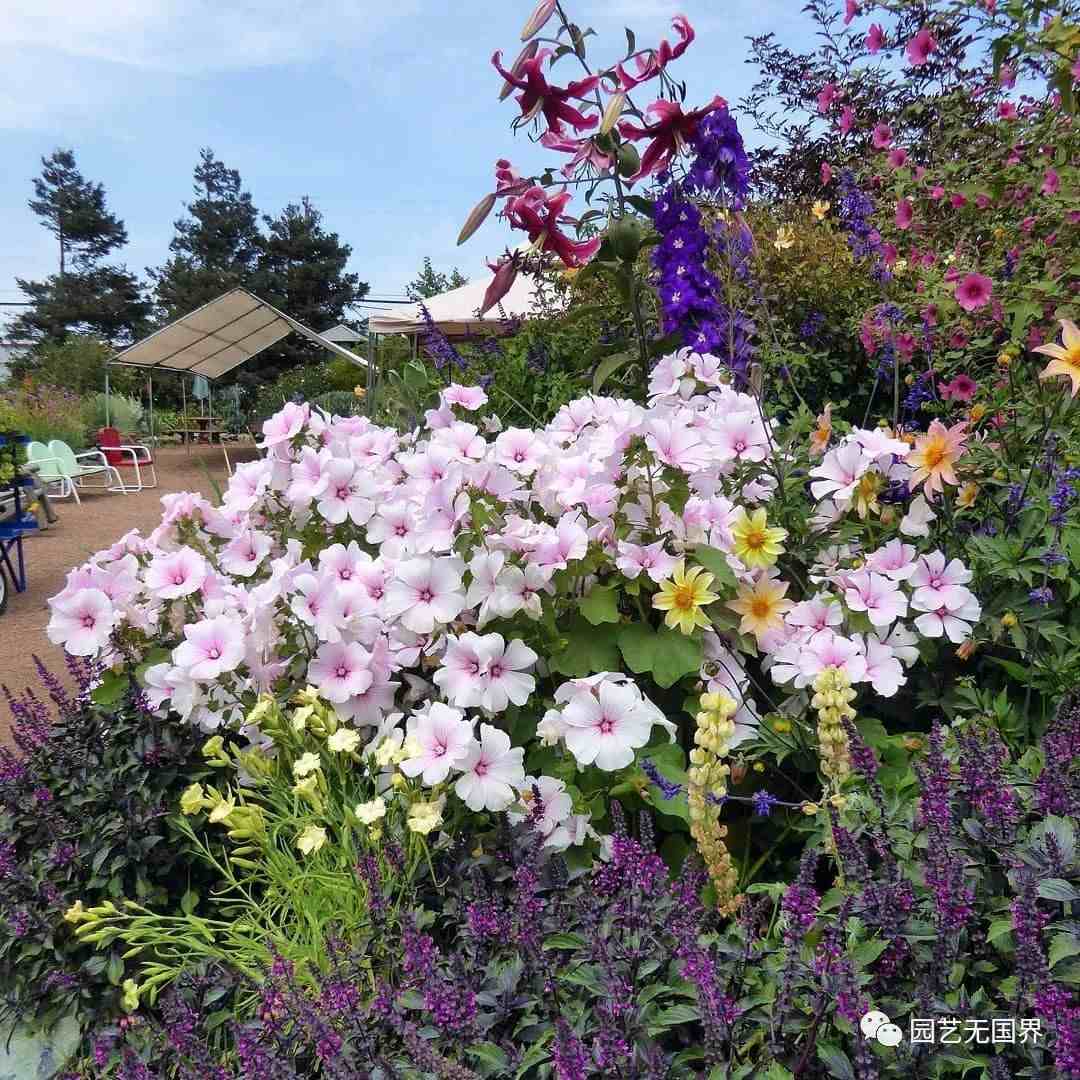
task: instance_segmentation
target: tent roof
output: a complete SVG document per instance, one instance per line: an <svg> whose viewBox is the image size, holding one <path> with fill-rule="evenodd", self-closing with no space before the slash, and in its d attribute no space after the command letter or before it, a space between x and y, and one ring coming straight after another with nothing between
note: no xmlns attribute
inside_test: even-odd
<svg viewBox="0 0 1080 1080"><path fill-rule="evenodd" d="M366 366L366 361L335 342L317 333L246 290L237 288L178 319L117 355L112 363L145 368L188 372L212 379L218 379L294 331L313 342L359 365Z"/></svg>
<svg viewBox="0 0 1080 1080"><path fill-rule="evenodd" d="M507 317L526 316L533 313L537 305L536 285L532 278L524 274L520 274L503 300L482 318L476 314L480 307L490 279L475 281L450 291L428 299L424 303L437 327L448 337L458 337L495 328ZM372 334L410 334L422 332L426 327L419 304L402 307L395 311L373 312L369 318L368 329Z"/></svg>
<svg viewBox="0 0 1080 1080"><path fill-rule="evenodd" d="M329 341L340 343L345 342L364 342L365 336L347 325L343 323L332 328L322 332L321 336Z"/></svg>

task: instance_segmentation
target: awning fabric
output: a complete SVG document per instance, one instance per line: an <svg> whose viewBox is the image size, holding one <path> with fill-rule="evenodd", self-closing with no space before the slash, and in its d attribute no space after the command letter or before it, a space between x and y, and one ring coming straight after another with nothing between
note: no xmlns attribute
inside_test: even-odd
<svg viewBox="0 0 1080 1080"><path fill-rule="evenodd" d="M520 274L503 300L482 318L477 315L490 280L488 276L424 301L432 319L443 334L451 338L497 329L506 317L524 317L535 313L537 306L536 286L532 278L525 274ZM368 325L369 333L382 335L391 334L413 334L422 332L427 328L419 304L403 306L394 311L374 312L369 318Z"/></svg>
<svg viewBox="0 0 1080 1080"><path fill-rule="evenodd" d="M246 290L238 287L173 322L117 355L112 363L149 369L183 371L215 380L220 378L293 332L360 366L367 366L364 359L307 327Z"/></svg>

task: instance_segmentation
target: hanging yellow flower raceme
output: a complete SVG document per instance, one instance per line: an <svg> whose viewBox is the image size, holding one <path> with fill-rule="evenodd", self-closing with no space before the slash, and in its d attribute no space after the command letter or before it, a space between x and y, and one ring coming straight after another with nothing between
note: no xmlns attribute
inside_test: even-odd
<svg viewBox="0 0 1080 1080"><path fill-rule="evenodd" d="M782 542L788 535L786 529L768 526L765 508L758 508L748 515L744 507L739 507L732 521L730 529L733 539L733 552L749 569L758 569L773 565L784 551Z"/></svg>
<svg viewBox="0 0 1080 1080"><path fill-rule="evenodd" d="M839 787L851 772L849 743L844 721L853 720L856 714L850 703L856 696L849 677L843 669L829 666L822 670L814 680L814 695L810 704L818 713L818 733L819 755L822 771L835 788Z"/></svg>
<svg viewBox="0 0 1080 1080"><path fill-rule="evenodd" d="M695 746L690 755L687 789L691 834L705 863L717 894L718 907L722 914L732 914L737 908L742 898L736 894L737 874L725 842L727 829L719 820L722 799L727 790L728 765L723 760L734 732L733 718L738 706L731 697L722 693L706 693L700 699L701 710L696 714Z"/></svg>
<svg viewBox="0 0 1080 1080"><path fill-rule="evenodd" d="M659 590L653 597L653 607L666 612L664 625L688 635L698 627L705 628L710 626L710 621L701 609L719 598L718 594L709 591L715 577L698 565L687 570L681 559L676 566L670 579L662 583Z"/></svg>

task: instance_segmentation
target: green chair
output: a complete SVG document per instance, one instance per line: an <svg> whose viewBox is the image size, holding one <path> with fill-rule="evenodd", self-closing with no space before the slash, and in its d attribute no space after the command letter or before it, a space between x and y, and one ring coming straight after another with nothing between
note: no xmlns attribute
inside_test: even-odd
<svg viewBox="0 0 1080 1080"><path fill-rule="evenodd" d="M73 482L59 470L59 463L46 445L38 441L31 441L26 446L27 466L35 472L46 489L55 484L59 490L50 493L51 498L62 498L75 494Z"/></svg>
<svg viewBox="0 0 1080 1080"><path fill-rule="evenodd" d="M98 450L81 452L77 454L63 441L55 439L48 444L48 452L57 472L67 479L70 492L77 502L81 502L78 489L111 491L127 494L128 490L118 471L108 463L103 453ZM86 479L100 476L105 483L86 484ZM86 459L92 459L95 464L83 464Z"/></svg>

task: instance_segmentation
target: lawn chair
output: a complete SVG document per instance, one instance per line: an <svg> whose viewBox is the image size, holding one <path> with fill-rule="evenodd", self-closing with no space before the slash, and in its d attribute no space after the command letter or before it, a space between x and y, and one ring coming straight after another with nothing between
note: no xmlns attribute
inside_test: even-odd
<svg viewBox="0 0 1080 1080"><path fill-rule="evenodd" d="M97 445L109 465L115 469L134 469L135 477L134 490L140 491L144 488L155 488L158 484L154 460L150 450L145 444L122 444L119 431L113 427L105 427L98 432ZM144 483L141 469L148 465L152 482Z"/></svg>
<svg viewBox="0 0 1080 1080"><path fill-rule="evenodd" d="M79 489L128 493L128 489L117 469L110 465L102 452L98 450L81 452L77 454L63 441L53 439L48 445L48 451L56 463L56 470L69 480L71 493L80 504ZM104 477L105 484L86 484L85 480L91 477ZM95 464L83 464L84 459L94 459Z"/></svg>
<svg viewBox="0 0 1080 1080"><path fill-rule="evenodd" d="M36 465L38 477L47 490L51 485L57 485L58 489L51 497L56 498L64 498L74 495L78 501L72 480L60 470L58 461L46 445L38 441L30 441L26 447L27 461Z"/></svg>

